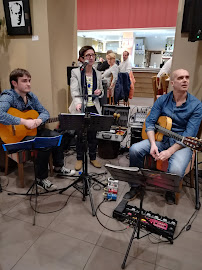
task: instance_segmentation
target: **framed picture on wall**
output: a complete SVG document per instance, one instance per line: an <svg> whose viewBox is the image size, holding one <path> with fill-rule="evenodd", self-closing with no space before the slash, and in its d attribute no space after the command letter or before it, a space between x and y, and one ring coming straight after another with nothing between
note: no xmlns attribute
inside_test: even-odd
<svg viewBox="0 0 202 270"><path fill-rule="evenodd" d="M5 16L6 20L7 29L8 35L32 35L31 19L30 12L29 0L3 0Z"/></svg>

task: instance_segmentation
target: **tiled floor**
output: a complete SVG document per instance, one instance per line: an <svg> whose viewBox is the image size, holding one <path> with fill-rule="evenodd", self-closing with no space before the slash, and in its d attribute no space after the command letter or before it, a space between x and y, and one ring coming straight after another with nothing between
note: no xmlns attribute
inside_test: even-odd
<svg viewBox="0 0 202 270"><path fill-rule="evenodd" d="M38 197L38 205L36 217L36 225L32 226L34 211L34 198L30 201L29 196L9 196L7 191L26 192L31 184L33 177L33 168L32 163L27 163L25 170L26 187L22 189L17 186L17 170L7 177L1 176L2 184L4 191L0 195L0 270L33 270L103 270L107 269L114 270L120 269L133 229L111 218L113 210L128 190L128 185L124 182L119 182L118 201L106 202L101 205L102 213L98 211L97 215L102 225L98 222L97 218L92 216L92 212L89 195L84 202L80 193L73 188L68 189L62 194L50 194ZM200 210L189 231L185 231L175 240L173 245L165 243L156 244L161 239L156 235L151 235L133 242L126 265L126 269L147 270L189 270L202 270L202 214ZM176 235L187 222L194 212L194 190L184 186L179 204L171 206L166 204L163 191L146 191L143 208L178 220ZM124 166L128 166L127 152L115 159L109 160L98 158L103 165L101 169L97 170L89 164L89 172L105 172L105 163ZM66 187L75 178L67 179L55 176L49 179L60 188ZM103 190L96 186L92 190L93 199L95 207L103 200ZM67 167L73 168L76 158L75 153L71 151L66 155L65 162ZM139 198L129 203L139 207ZM110 175L105 175L99 180L103 180ZM125 229L123 232L113 232Z"/></svg>
<svg viewBox="0 0 202 270"><path fill-rule="evenodd" d="M70 270L80 269L91 270L120 269L132 232L131 227L121 232L114 232L107 229L120 230L126 228L125 225L109 217L116 206L128 188L126 182L120 182L117 202L106 202L101 205L101 211L107 215L98 212L98 217L102 225L98 221L92 214L89 196L83 201L80 193L71 188L62 194L47 195L38 197L38 211L43 213L36 213L36 226L32 225L34 212L30 205L29 197L22 196L8 196L6 191L26 192L32 181L32 163L26 165L25 173L26 177L26 186L23 190L17 186L16 181L17 172L13 172L7 177L1 176L4 190L0 195L0 270L6 270L10 269L19 270L28 269L32 270L45 269L59 270L66 269ZM152 235L139 240L134 239L126 265L126 269L164 270L169 269L185 269L202 270L202 231L201 227L202 221L202 215L200 210L189 231L185 231L175 240L173 245L163 243L159 244L151 243L157 241ZM184 186L179 205L170 206L166 204L162 192L147 191L144 203L144 209L177 219L178 223L176 234L180 231L194 212L194 191ZM128 166L127 153L112 160L99 159L102 164L110 163L115 165ZM92 189L92 193L95 207L103 200L103 190L97 190ZM65 187L73 181L55 176L51 179L60 188ZM67 165L72 168L76 158L73 151L65 159ZM104 165L99 171L89 165L89 172L105 172ZM129 203L139 206L139 198ZM32 198L31 205L35 206ZM109 176L105 175L101 180Z"/></svg>

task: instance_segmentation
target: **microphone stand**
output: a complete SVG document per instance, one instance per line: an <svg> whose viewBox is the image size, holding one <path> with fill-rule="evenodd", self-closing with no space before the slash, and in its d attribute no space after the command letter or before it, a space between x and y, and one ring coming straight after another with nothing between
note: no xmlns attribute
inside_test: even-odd
<svg viewBox="0 0 202 270"><path fill-rule="evenodd" d="M83 160L83 165L82 167L83 171L82 173L76 181L67 187L62 189L59 193L61 194L67 189L72 186L73 186L77 189L78 188L74 185L81 181L83 182L83 192L81 192L83 195L83 201L85 201L86 196L88 196L89 194L92 212L92 215L95 216L95 209L92 196L91 189L90 190L91 184L91 180L92 180L98 183L104 187L106 187L106 185L94 178L88 174L88 159L87 154L88 142L87 138L88 132L88 128L90 127L91 121L91 116L86 107L85 101L86 97L88 100L88 92L86 95L85 93L85 89L87 89L86 85L85 74L85 69L86 65L83 66L84 72L84 78L82 90L82 95L79 97L82 97L82 104L81 113L85 113L84 120L84 125L82 129L82 143L85 147L82 147L83 151L83 157L82 162ZM90 96L95 96L93 95L89 95Z"/></svg>
<svg viewBox="0 0 202 270"><path fill-rule="evenodd" d="M85 90L87 87L86 82L86 78L85 80L86 76L86 66L87 66L89 61L85 61L82 66L81 69L81 71L84 71L83 81L82 94L82 102L81 113L86 113L85 99L86 95L85 94Z"/></svg>

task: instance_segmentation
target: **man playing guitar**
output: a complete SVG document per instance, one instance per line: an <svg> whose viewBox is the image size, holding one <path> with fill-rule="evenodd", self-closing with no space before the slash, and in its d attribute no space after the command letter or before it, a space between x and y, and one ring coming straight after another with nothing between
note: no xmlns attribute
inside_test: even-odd
<svg viewBox="0 0 202 270"><path fill-rule="evenodd" d="M0 123L4 125L24 125L27 129L31 130L35 129L45 122L49 119L49 113L41 104L38 99L36 95L31 92L31 77L30 73L26 70L22 69L14 69L10 75L10 79L11 89L3 91L0 97ZM50 150L46 149L38 151L36 162L36 177L38 182L38 186L46 190L52 190L58 188L48 180L48 165ZM64 165L64 158L62 145L52 150L53 156L53 160L54 170L58 173L66 175L73 175L75 171L67 169ZM7 113L10 108L14 108L20 111L35 110L39 115L37 119L26 119L14 116L8 113ZM48 129L43 128L37 130L37 137L50 137L60 135L56 132ZM31 139L31 137L25 137L23 140Z"/></svg>
<svg viewBox="0 0 202 270"><path fill-rule="evenodd" d="M188 92L189 84L189 71L182 69L178 69L173 72L171 76L171 84L173 87L173 91L159 97L152 107L150 115L146 118L146 131L148 139L132 145L130 149L130 167L136 167L143 168L144 159L145 155L150 154L156 160L163 160L169 159L169 164L167 172L183 177L186 169L192 156L192 150L184 145L183 143L179 142L174 139L167 136L164 136L162 141L155 141L155 124L160 116L169 116L172 120L172 131L183 136L189 136L196 137L202 118L202 106L199 100ZM132 185L130 191L125 194L124 199L131 200L135 198L139 192L138 186ZM166 199L169 204L173 204L175 201L174 193L166 191Z"/></svg>

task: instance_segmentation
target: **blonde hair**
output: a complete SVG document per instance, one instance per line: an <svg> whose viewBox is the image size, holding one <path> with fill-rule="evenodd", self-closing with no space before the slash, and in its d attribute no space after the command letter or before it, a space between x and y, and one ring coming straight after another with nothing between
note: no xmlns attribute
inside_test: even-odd
<svg viewBox="0 0 202 270"><path fill-rule="evenodd" d="M108 57L116 59L116 57L115 53L111 52L112 53L107 54L107 59Z"/></svg>

